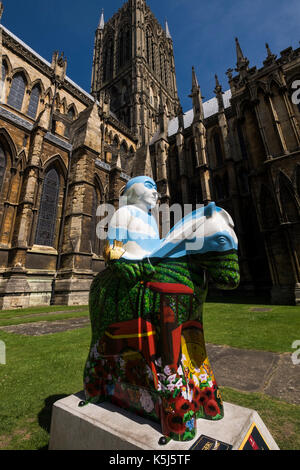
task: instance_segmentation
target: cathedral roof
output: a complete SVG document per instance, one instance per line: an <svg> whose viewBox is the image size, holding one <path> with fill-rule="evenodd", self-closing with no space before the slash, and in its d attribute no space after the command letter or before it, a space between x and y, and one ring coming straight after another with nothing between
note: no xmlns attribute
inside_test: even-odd
<svg viewBox="0 0 300 470"><path fill-rule="evenodd" d="M5 27L2 24L1 27L7 34L8 35L16 41L28 51L50 68L51 68L51 63L49 62L41 56L29 46L9 30ZM74 87L88 98L93 101L95 101L94 100L93 96L88 93L68 77L66 75L65 80L68 82Z"/></svg>
<svg viewBox="0 0 300 470"><path fill-rule="evenodd" d="M218 101L215 97L203 103L204 114L204 118L207 118L213 115L218 113ZM168 135L171 136L177 133L179 125L178 122L178 117L169 120ZM194 116L192 109L184 113L184 127L185 129L191 126ZM224 105L225 109L230 107L231 89L225 91L223 95Z"/></svg>

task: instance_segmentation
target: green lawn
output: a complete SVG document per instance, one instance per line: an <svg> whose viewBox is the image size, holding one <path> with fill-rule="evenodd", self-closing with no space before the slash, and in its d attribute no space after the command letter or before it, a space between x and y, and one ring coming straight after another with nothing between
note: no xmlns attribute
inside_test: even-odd
<svg viewBox="0 0 300 470"><path fill-rule="evenodd" d="M69 395L82 389L83 368L88 353L90 338L90 327L37 337L21 336L0 332L0 339L6 342L7 365L0 365L0 449L38 449L47 445L49 438L50 416L52 404L58 399L64 396Z"/></svg>
<svg viewBox="0 0 300 470"><path fill-rule="evenodd" d="M207 302L204 307L204 314L203 319L206 342L226 345L239 348L248 349L264 350L274 352L292 352L291 346L294 341L300 339L300 306L281 306L254 304L236 303L232 304ZM266 312L260 311L253 311L253 309L271 309Z"/></svg>
<svg viewBox="0 0 300 470"><path fill-rule="evenodd" d="M23 309L14 310L10 310L0 311L0 327L2 326L22 324L31 322L46 321L52 321L62 319L75 318L79 317L88 316L88 306L50 306L48 307L35 307Z"/></svg>
<svg viewBox="0 0 300 470"><path fill-rule="evenodd" d="M37 337L11 334L0 331L0 340L6 341L7 365L0 365L0 449L42 449L48 446L52 404L57 400L82 389L82 381L83 369L88 352L90 339L90 326L80 329ZM232 346L277 351L290 351L292 340L299 339L300 323L300 309L296 307L265 307L272 308L271 312L250 312L255 305L235 304L207 303L205 307L204 322L206 341L217 344L227 344ZM226 388L221 388L224 400L256 409L269 428L281 449L300 449L300 406L292 405L261 394L244 393ZM30 309L0 313L0 322L12 323L45 319L49 321L59 318L77 317L87 315L87 310L83 312L64 313L46 316L47 312L62 310L79 310L84 307L50 307L46 309ZM25 319L18 318L26 315Z"/></svg>

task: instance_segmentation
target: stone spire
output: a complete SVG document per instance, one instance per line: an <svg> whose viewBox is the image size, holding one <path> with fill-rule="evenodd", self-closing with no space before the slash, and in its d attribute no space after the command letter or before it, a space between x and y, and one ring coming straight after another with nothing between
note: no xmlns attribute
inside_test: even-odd
<svg viewBox="0 0 300 470"><path fill-rule="evenodd" d="M237 36L235 39L236 45L237 63L236 71L239 72L243 71L244 70L248 70L249 60L244 56L240 45Z"/></svg>
<svg viewBox="0 0 300 470"><path fill-rule="evenodd" d="M271 52L270 48L268 43L266 43L267 57L263 63L267 66L270 65L275 62L277 56Z"/></svg>
<svg viewBox="0 0 300 470"><path fill-rule="evenodd" d="M184 128L184 113L181 104L179 104L178 111L178 132L183 132Z"/></svg>
<svg viewBox="0 0 300 470"><path fill-rule="evenodd" d="M167 39L171 39L172 40L171 34L170 33L168 23L166 19L165 22L165 30Z"/></svg>
<svg viewBox="0 0 300 470"><path fill-rule="evenodd" d="M188 96L191 97L193 102L194 120L195 121L204 119L203 103L203 99L198 81L194 67L192 67L192 86L191 95Z"/></svg>
<svg viewBox="0 0 300 470"><path fill-rule="evenodd" d="M1 1L0 3L0 21L1 21L4 9L3 3Z"/></svg>
<svg viewBox="0 0 300 470"><path fill-rule="evenodd" d="M104 9L102 9L102 10L99 23L98 28L99 30L103 30L104 28L105 23L104 18Z"/></svg>
<svg viewBox="0 0 300 470"><path fill-rule="evenodd" d="M223 96L224 92L222 91L222 87L219 81L217 74L215 74L215 79L216 85L214 90L214 94L215 92L218 103L218 111L220 112L224 111L224 105Z"/></svg>

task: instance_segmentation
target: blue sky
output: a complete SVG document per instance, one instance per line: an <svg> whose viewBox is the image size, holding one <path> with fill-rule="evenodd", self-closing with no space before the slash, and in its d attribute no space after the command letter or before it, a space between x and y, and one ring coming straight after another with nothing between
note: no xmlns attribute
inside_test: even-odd
<svg viewBox="0 0 300 470"><path fill-rule="evenodd" d="M250 61L250 66L261 67L263 61L266 56L265 43L268 42L273 53L277 54L289 46L298 47L300 38L299 24L300 20L300 0L226 0L147 0L148 4L161 24L167 19L174 44L175 61L179 94L184 111L191 109L191 101L188 97L191 89L191 67L195 66L203 96L208 99L214 96L214 74L217 73L225 91L228 87L225 71L230 67L234 68L236 61L234 37L238 36L244 53ZM3 0L5 9L2 21L4 25L46 59L50 62L53 50L64 51L68 61L67 75L89 93L90 87L94 34L103 7L106 20L123 5L124 0L89 0L85 2L77 0Z"/></svg>

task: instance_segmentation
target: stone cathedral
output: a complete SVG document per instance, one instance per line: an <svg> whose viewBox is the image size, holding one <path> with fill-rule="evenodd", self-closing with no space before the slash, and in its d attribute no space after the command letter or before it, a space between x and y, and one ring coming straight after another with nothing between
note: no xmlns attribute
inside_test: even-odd
<svg viewBox="0 0 300 470"><path fill-rule="evenodd" d="M102 202L117 205L122 189L130 177L145 174L155 178L163 204L206 204L212 200L229 212L234 220L240 244L241 293L268 293L271 303L300 304L300 107L292 102L292 83L300 78L300 49L286 48L277 58L266 44L266 58L261 68L251 67L236 38L237 62L235 68L227 71L229 87L224 92L216 75L214 97L204 103L195 70L191 71L191 109L183 113L177 91L173 44L168 23L162 28L144 0L128 0L107 22L102 14L95 37L90 94L82 89L67 76L67 58L56 50L49 63L3 25L0 30L0 49L2 68L0 115L0 309L54 304L63 305L87 304L91 280L105 265L102 254L104 242L95 235L100 219L96 209ZM4 8L0 2L0 18Z"/></svg>

